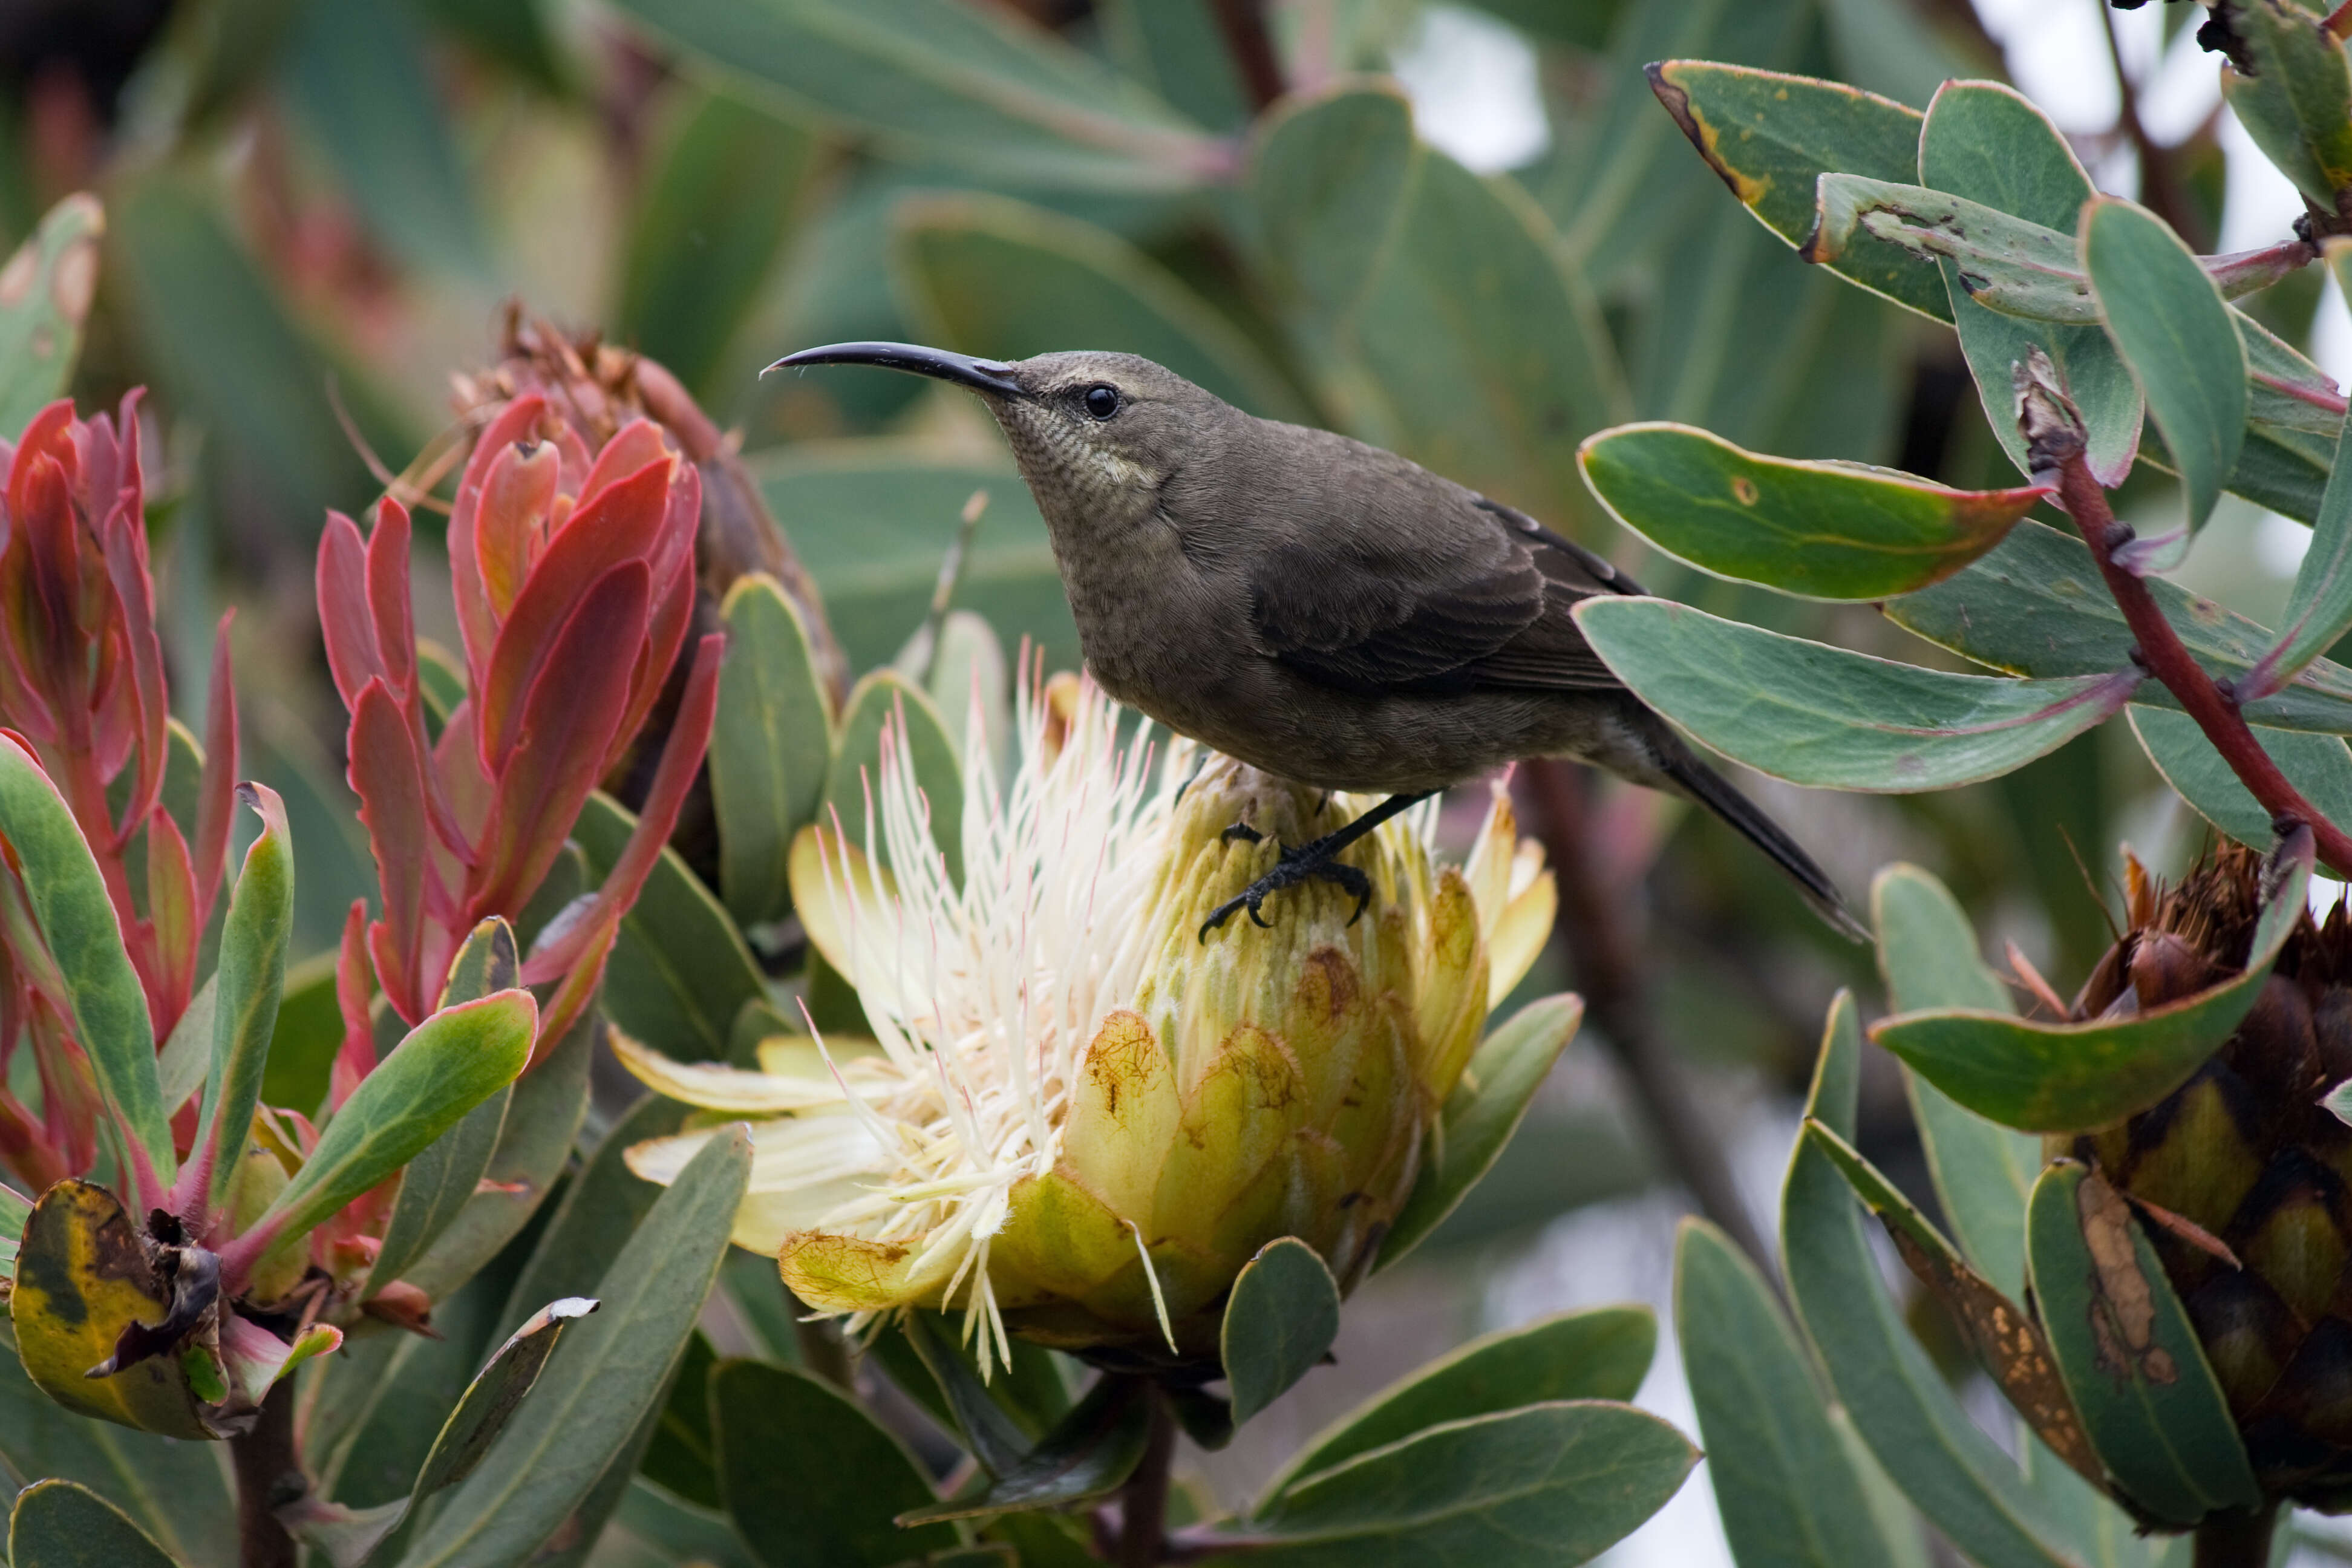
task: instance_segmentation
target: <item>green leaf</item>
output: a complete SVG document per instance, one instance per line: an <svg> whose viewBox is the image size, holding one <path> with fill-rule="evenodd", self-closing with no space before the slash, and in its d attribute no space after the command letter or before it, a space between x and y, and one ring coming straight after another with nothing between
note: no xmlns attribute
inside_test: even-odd
<svg viewBox="0 0 2352 1568"><path fill-rule="evenodd" d="M1396 91L1349 87L1292 101L1260 127L1246 186L1268 266L1319 393L1346 429L1497 499L1561 522L1585 507L1572 441L1623 417L1628 405L1620 367L1594 298L1539 208L1514 183L1484 181L1414 140L1409 106Z"/></svg>
<svg viewBox="0 0 2352 1568"><path fill-rule="evenodd" d="M1438 1125L1424 1148L1423 1165L1412 1189L1382 1243L1375 1268L1386 1269L1403 1258L1459 1206L1466 1195L1493 1167L1524 1118L1533 1096L1576 1033L1582 1017L1582 1000L1570 994L1531 1001L1481 1042L1442 1109Z"/></svg>
<svg viewBox="0 0 2352 1568"><path fill-rule="evenodd" d="M2101 317L2067 234L1953 194L1912 184L1825 173L1818 184L1818 223L1801 250L1807 260L1823 264L1838 261L1859 234L1898 247L1923 265L1952 260L1967 297L2001 313L2043 321L2080 324L2097 321Z"/></svg>
<svg viewBox="0 0 2352 1568"><path fill-rule="evenodd" d="M214 991L212 1048L204 1117L195 1147L208 1151L209 1182L197 1198L207 1214L220 1208L247 1143L277 1021L293 917L294 865L282 801L268 785L244 784L237 793L262 818L263 830L247 850L221 931L218 966L209 984Z"/></svg>
<svg viewBox="0 0 2352 1568"><path fill-rule="evenodd" d="M330 1121L311 1154L247 1235L268 1228L278 1240L308 1234L328 1217L401 1169L436 1139L513 1080L529 1058L537 1019L536 1006L528 992L509 991L435 1014L411 1032L362 1081Z"/></svg>
<svg viewBox="0 0 2352 1568"><path fill-rule="evenodd" d="M728 635L708 764L719 838L720 883L729 912L741 925L780 918L790 909L787 867L791 838L815 816L830 756L830 706L800 616L778 584L762 574L741 576L729 590L719 613Z"/></svg>
<svg viewBox="0 0 2352 1568"><path fill-rule="evenodd" d="M1904 629L1985 666L2037 678L2081 677L2126 666L2134 640L2081 540L2029 520L2017 525L1998 548L1941 584L1887 603L1884 612ZM2276 639L2267 629L2210 600L2200 598L2158 577L2145 583L2190 652L2217 679L2237 681ZM2323 659L2308 665L2294 683L2243 708L2249 721L2273 728L2352 734L2352 670ZM2178 710L2178 701L2158 683L2147 682L2133 693L2133 702Z"/></svg>
<svg viewBox="0 0 2352 1568"><path fill-rule="evenodd" d="M210 1443L168 1439L73 1413L35 1386L24 1370L13 1335L0 1321L0 1493L40 1477L69 1479L89 1488L128 1513L146 1533L190 1568L235 1568L239 1560L236 1510L220 1449Z"/></svg>
<svg viewBox="0 0 2352 1568"><path fill-rule="evenodd" d="M583 1504L659 1404L715 1277L750 1170L749 1137L739 1126L709 1139L656 1202L604 1272L596 1292L602 1309L567 1331L542 1375L548 1391L523 1405L500 1441L452 1495L404 1560L407 1568L509 1568L527 1560Z"/></svg>
<svg viewBox="0 0 2352 1568"><path fill-rule="evenodd" d="M1953 80L1937 89L1918 140L1917 177L1921 184L1970 200L2069 237L2076 232L2081 210L2096 190L2063 136L2035 104L2003 83ZM1962 348L1994 435L2021 472L2030 469L2023 437L2017 426L2011 368L2039 345L2057 364L2085 423L2092 471L2105 480L2118 481L2131 466L2144 420L2140 390L2105 331L2095 323L2073 327L2007 315L1970 298L1956 261L1939 262ZM2070 253L2064 268L2079 277L2079 262Z"/></svg>
<svg viewBox="0 0 2352 1568"><path fill-rule="evenodd" d="M83 329L96 285L105 215L95 196L77 192L55 205L0 269L0 435L13 441L40 408L67 392L78 362Z"/></svg>
<svg viewBox="0 0 2352 1568"><path fill-rule="evenodd" d="M940 0L621 0L619 10L744 91L790 109L813 109L874 135L890 151L943 160L1026 184L1082 189L1177 189L1197 184L1224 171L1232 158L1224 146L1138 86L1052 35L1003 15Z"/></svg>
<svg viewBox="0 0 2352 1568"><path fill-rule="evenodd" d="M566 92L566 74L536 0L405 0L409 9L429 19L436 26L462 38L472 48L538 87L559 96Z"/></svg>
<svg viewBox="0 0 2352 1568"><path fill-rule="evenodd" d="M0 835L10 847L13 874L21 879L26 910L62 982L75 1040L81 1045L118 1127L144 1151L161 1182L168 1183L175 1170L174 1145L162 1103L154 1037L143 992L124 948L121 931L95 858L62 797L29 752L13 740L0 739Z"/></svg>
<svg viewBox="0 0 2352 1568"><path fill-rule="evenodd" d="M218 974L216 970L197 990L157 1056L161 1100L167 1116L173 1116L203 1089L210 1070L215 1025Z"/></svg>
<svg viewBox="0 0 2352 1568"><path fill-rule="evenodd" d="M1954 1545L1985 1568L2074 1568L2046 1504L2022 1482L2014 1462L1972 1422L1889 1298L1847 1183L1812 1139L1798 1141L1782 1194L1781 1236L1784 1270L1796 1312L1841 1404L1890 1478ZM1853 1129L1862 1043L1858 1016L1850 994L1842 993L1832 1006L1807 1113L1846 1137Z"/></svg>
<svg viewBox="0 0 2352 1568"><path fill-rule="evenodd" d="M737 1360L721 1363L711 1379L721 1489L738 1532L765 1568L882 1568L958 1544L958 1535L950 1525L934 1523L902 1531L895 1518L936 1501L929 1483L899 1441L840 1391L806 1373Z"/></svg>
<svg viewBox="0 0 2352 1568"><path fill-rule="evenodd" d="M1300 1477L1311 1476L1438 1425L1547 1402L1579 1400L1630 1401L1638 1391L1653 1359L1656 1338L1656 1318L1647 1307L1620 1305L1564 1313L1482 1337L1417 1370L1378 1393L1308 1440L1278 1472L1266 1495L1278 1495Z"/></svg>
<svg viewBox="0 0 2352 1568"><path fill-rule="evenodd" d="M2223 1044L2252 1005L2282 947L2305 915L2305 894L2313 866L2313 845L2306 833L2282 850L2278 881L2257 925L2245 967L2237 976L2188 997L2118 1018L2062 1023L2020 1020L2000 1010L1904 1011L1873 1026L1871 1037L1959 1104L2005 1126L2030 1131L2072 1131L2108 1126L2147 1109L2179 1088Z"/></svg>
<svg viewBox="0 0 2352 1568"><path fill-rule="evenodd" d="M2178 794L2213 826L2237 841L2265 851L2276 841L2272 816L2231 771L2195 721L2181 713L2133 706L2127 710L2131 724L2151 763ZM2252 731L2258 743L2302 794L2330 821L2352 820L2352 753L2340 737L2255 728Z"/></svg>
<svg viewBox="0 0 2352 1568"><path fill-rule="evenodd" d="M1292 1237L1284 1237L1264 1246L1236 1277L1221 1322L1221 1359L1231 1392L1232 1419L1236 1427L1263 1411L1324 1358L1338 1332L1341 1295L1328 1268L1309 1246Z"/></svg>
<svg viewBox="0 0 2352 1568"><path fill-rule="evenodd" d="M591 1294L666 1189L637 1177L627 1167L624 1154L632 1144L677 1132L691 1108L648 1093L619 1118L588 1153L579 1173L572 1180L509 1293L498 1321L502 1328L520 1324L539 1304L551 1300Z"/></svg>
<svg viewBox="0 0 2352 1568"><path fill-rule="evenodd" d="M2186 492L2187 514L2183 528L2132 544L2137 565L2162 570L2179 563L2190 535L2204 523L2239 458L2247 418L2247 354L2228 307L2185 245L2153 213L2119 198L2101 197L2085 208L2080 237L2083 263L2114 342L2139 384Z"/></svg>
<svg viewBox="0 0 2352 1568"><path fill-rule="evenodd" d="M2334 462L2320 500L2309 548L2298 567L2284 612L2283 630L2275 644L2265 653L2246 685L2248 696L2284 686L2352 629L2352 450L2339 435ZM2352 242L2330 249L2352 258ZM2352 421L2345 421L2342 428L2352 432Z"/></svg>
<svg viewBox="0 0 2352 1568"><path fill-rule="evenodd" d="M415 268L486 285L493 280L480 228L449 132L451 114L434 91L421 30L403 5L310 5L293 41L285 79L301 122L327 154L338 191L344 192L373 238Z"/></svg>
<svg viewBox="0 0 2352 1568"><path fill-rule="evenodd" d="M2225 97L2258 147L2321 211L2335 211L2340 192L2352 184L2352 76L2342 44L2309 9L2293 0L2240 0L2229 9L2230 24L2255 72L2249 77L2226 67L2221 73Z"/></svg>
<svg viewBox="0 0 2352 1568"><path fill-rule="evenodd" d="M1969 1259L1996 1287L2012 1298L2022 1295L2025 1270L2022 1225L2026 1194L2042 1162L2038 1141L1993 1123L1958 1105L1914 1073L1905 1074L1916 1121L1948 1221ZM1979 959L1976 937L1964 911L1938 880L1916 868L1896 863L1879 872L1872 889L1873 922L1878 935L1878 960L1893 1005L1900 1011L1954 1006L2005 1015L2014 1010L2007 987Z"/></svg>
<svg viewBox="0 0 2352 1568"><path fill-rule="evenodd" d="M1923 116L1903 104L1835 82L1701 60L1677 59L1649 67L1651 88L1702 157L1757 218L1791 247L1802 244L1816 221L1816 182L1823 173L1841 172L1895 182L1915 178ZM1831 269L1858 285L1933 320L1952 319L1943 287L1894 245L1868 237L1830 265Z"/></svg>
<svg viewBox="0 0 2352 1568"><path fill-rule="evenodd" d="M2228 1406L2192 1326L2128 1204L2105 1179L2072 1160L2051 1165L2035 1185L2029 1210L2028 1240L2037 1304L2056 1359L2094 1445L2116 1484L2146 1510L2176 1526L2192 1525L2211 1510L2257 1507L2263 1498Z"/></svg>
<svg viewBox="0 0 2352 1568"><path fill-rule="evenodd" d="M1107 1375L1016 1463L976 1492L899 1514L898 1521L903 1526L997 1514L1066 1508L1112 1493L1129 1479L1143 1457L1150 1436L1150 1396L1136 1380Z"/></svg>
<svg viewBox="0 0 2352 1568"><path fill-rule="evenodd" d="M402 1277L436 1301L445 1300L483 1268L522 1230L551 1193L570 1156L589 1107L592 1067L605 1029L601 1013L591 1007L563 1037L511 1086L498 1138L482 1175L483 1186L472 1194ZM472 1114L485 1115L489 1102Z"/></svg>
<svg viewBox="0 0 2352 1568"><path fill-rule="evenodd" d="M1685 1219L1678 1234L1674 1298L1676 1330L1709 1462L1709 1475L1727 1539L1742 1568L1783 1563L1818 1568L1881 1568L1893 1553L1867 1510L1853 1507L1862 1479L1839 1436L1808 1359L1760 1274L1717 1230L1700 1220Z"/></svg>
<svg viewBox="0 0 2352 1568"><path fill-rule="evenodd" d="M717 1487L709 1394L709 1376L719 1360L706 1334L698 1331L690 1336L638 1471L683 1500L714 1510L721 1507Z"/></svg>
<svg viewBox="0 0 2352 1568"><path fill-rule="evenodd" d="M9 1521L8 1547L12 1568L176 1568L173 1559L129 1518L98 1494L69 1480L39 1480L17 1495Z"/></svg>
<svg viewBox="0 0 2352 1568"><path fill-rule="evenodd" d="M2118 710L2139 681L2137 671L2053 680L2018 680L1947 673L1889 661L1712 616L1675 602L1643 595L1589 599L1576 606L1576 620L1596 652L1637 697L1719 752L1772 776L1810 786L1886 793L1918 793L1999 776L2064 743Z"/></svg>
<svg viewBox="0 0 2352 1568"><path fill-rule="evenodd" d="M617 321L624 338L673 373L690 391L708 400L726 390L716 382L729 347L757 301L791 228L802 189L815 162L817 142L806 130L729 94L686 86L639 186L639 200L630 221L619 289Z"/></svg>
<svg viewBox="0 0 2352 1568"><path fill-rule="evenodd" d="M1243 1541L1264 1543L1248 1559L1296 1568L1313 1563L1370 1568L1474 1560L1487 1568L1517 1568L1585 1562L1632 1531L1675 1494L1698 1457L1696 1450L1672 1426L1627 1405L1594 1401L1549 1402L1441 1424L1305 1479L1271 1500L1235 1532Z"/></svg>
<svg viewBox="0 0 2352 1568"><path fill-rule="evenodd" d="M329 1090L333 1058L342 1041L343 1026L336 989L337 952L330 949L289 966L270 1044L261 1092L262 1102L313 1115L319 1110Z"/></svg>
<svg viewBox="0 0 2352 1568"><path fill-rule="evenodd" d="M1903 1194L1844 1140L1816 1120L1807 1121L1803 1134L1826 1154L1867 1209L1878 1217L1912 1275L1943 1305L1987 1371L2047 1450L2098 1490L2094 1500L2104 1501L2105 1476L2036 1320L1978 1272Z"/></svg>
<svg viewBox="0 0 2352 1568"><path fill-rule="evenodd" d="M1588 437L1580 453L1586 481L1612 515L1659 548L1709 573L1805 596L1836 600L1874 600L1907 593L1947 577L1994 546L2048 489L1956 490L1904 474L1837 463L1796 461L1756 456L1703 430L1670 424L1636 424Z"/></svg>
<svg viewBox="0 0 2352 1568"><path fill-rule="evenodd" d="M509 1115L514 1086L509 1083L475 1107L446 1135L435 1141L407 1163L365 1290L373 1293L401 1279L476 1196ZM503 919L493 915L478 923L454 958L437 1007L444 1008L470 1002L519 984L520 958L513 932Z"/></svg>
<svg viewBox="0 0 2352 1568"><path fill-rule="evenodd" d="M886 724L895 729L903 714L904 732L894 744L906 746L918 786L928 801L933 839L944 858L950 880L961 883L962 767L945 725L929 696L894 670L881 669L869 672L854 686L845 706L837 747L827 773L819 819L829 826L837 819L849 844L862 850L867 846L867 802L879 801L884 785L881 745ZM872 826L876 847L884 842L880 822Z"/></svg>
<svg viewBox="0 0 2352 1568"><path fill-rule="evenodd" d="M31 1212L32 1201L0 1182L0 1279L13 1278L21 1237Z"/></svg>
<svg viewBox="0 0 2352 1568"><path fill-rule="evenodd" d="M1298 397L1250 338L1159 262L1115 235L1079 220L999 195L971 192L906 198L895 213L892 262L910 318L925 329L925 339L980 355L1008 360L1074 347L1137 353L1164 365L1218 396L1252 413L1295 421L1311 416Z"/></svg>
<svg viewBox="0 0 2352 1568"><path fill-rule="evenodd" d="M940 1411L952 1422L953 1430L990 1475L1003 1477L1018 1466L1033 1444L1034 1433L1025 1431L981 1379L976 1369L931 1314L919 1310L906 1313L902 1325L906 1342L940 1394ZM924 1399L921 1387L905 1388L915 1378L900 1375L893 1365L893 1379L917 1399ZM874 1346L875 1352L883 1352L887 1333Z"/></svg>
<svg viewBox="0 0 2352 1568"><path fill-rule="evenodd" d="M615 1023L630 1034L685 1060L727 1060L732 1023L745 1003L766 996L765 982L741 935L717 900L672 847L664 847L631 910L624 917L604 983L604 1007ZM597 880L610 874L635 826L635 817L601 791L591 795L572 831Z"/></svg>
<svg viewBox="0 0 2352 1568"><path fill-rule="evenodd" d="M866 668L887 663L927 613L944 554L959 531L960 514L975 489L989 491L988 510L966 555L955 603L985 616L1010 647L1024 640L1045 655L1047 668L1076 668L1081 660L1076 634L1044 521L1030 493L1010 464L990 466L942 461L933 450L911 443L886 438L777 447L751 463L767 505L786 529L819 586L851 668Z"/></svg>

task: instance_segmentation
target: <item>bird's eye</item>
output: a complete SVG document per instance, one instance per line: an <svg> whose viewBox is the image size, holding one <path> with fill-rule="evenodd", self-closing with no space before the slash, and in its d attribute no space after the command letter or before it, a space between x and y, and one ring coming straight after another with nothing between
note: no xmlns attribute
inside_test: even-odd
<svg viewBox="0 0 2352 1568"><path fill-rule="evenodd" d="M1117 390L1107 384L1097 384L1087 389L1083 395L1083 404L1089 416L1098 420L1108 420L1117 414L1120 405L1120 398Z"/></svg>

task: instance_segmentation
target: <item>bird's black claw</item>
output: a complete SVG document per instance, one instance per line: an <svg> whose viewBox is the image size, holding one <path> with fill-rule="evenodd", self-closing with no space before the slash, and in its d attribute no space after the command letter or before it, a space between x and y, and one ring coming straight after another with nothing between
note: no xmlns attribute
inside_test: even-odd
<svg viewBox="0 0 2352 1568"><path fill-rule="evenodd" d="M1236 821L1223 830L1219 836L1221 844L1229 844L1237 839L1255 844L1262 841L1264 836L1246 821Z"/></svg>
<svg viewBox="0 0 2352 1568"><path fill-rule="evenodd" d="M1333 882L1357 900L1348 923L1352 927L1369 906L1373 892L1370 879L1363 871L1336 860L1336 850L1326 848L1320 840L1297 848L1284 847L1276 865L1240 894L1213 911L1200 930L1200 941L1205 942L1209 931L1220 928L1234 912L1245 910L1252 922L1263 930L1273 926L1261 913L1263 903L1272 894L1316 879ZM1225 830L1227 837L1245 836L1255 842L1261 837L1244 823Z"/></svg>

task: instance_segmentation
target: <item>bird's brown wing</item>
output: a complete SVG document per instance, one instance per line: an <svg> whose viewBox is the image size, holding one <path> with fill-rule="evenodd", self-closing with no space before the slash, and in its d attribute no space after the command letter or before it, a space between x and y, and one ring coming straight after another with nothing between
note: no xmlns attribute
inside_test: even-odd
<svg viewBox="0 0 2352 1568"><path fill-rule="evenodd" d="M1511 509L1478 498L1473 515L1493 526L1444 530L1444 548L1390 554L1336 548L1329 542L1284 545L1259 559L1250 579L1252 618L1264 645L1283 665L1324 685L1352 692L1454 693L1482 689L1608 689L1621 685L1585 642L1570 612L1574 603L1596 594L1642 592L1606 561Z"/></svg>

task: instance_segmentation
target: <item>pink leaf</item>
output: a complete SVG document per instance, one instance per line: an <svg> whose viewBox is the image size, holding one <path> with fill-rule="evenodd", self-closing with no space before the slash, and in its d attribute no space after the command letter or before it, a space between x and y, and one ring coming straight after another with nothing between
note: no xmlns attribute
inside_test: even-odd
<svg viewBox="0 0 2352 1568"><path fill-rule="evenodd" d="M198 927L209 921L225 869L234 811L234 792L239 763L239 737L229 636L236 611L225 612L217 627L208 692L205 767L201 784L193 858L198 894Z"/></svg>
<svg viewBox="0 0 2352 1568"><path fill-rule="evenodd" d="M337 967L337 1001L344 1032L331 1073L330 1109L337 1109L376 1064L370 1006L372 989L367 945L367 904L363 899L354 900L347 915L340 944Z"/></svg>
<svg viewBox="0 0 2352 1568"><path fill-rule="evenodd" d="M447 531L449 555L459 626L473 685L479 690L499 623L488 599L478 562L478 520L485 482L498 459L517 443L532 440L548 406L542 395L528 392L511 400L479 437L457 487Z"/></svg>
<svg viewBox="0 0 2352 1568"><path fill-rule="evenodd" d="M170 813L159 807L149 813L146 827L147 892L157 977L148 997L158 1039L167 1039L192 995L203 926L196 910L198 888L187 844Z"/></svg>
<svg viewBox="0 0 2352 1568"><path fill-rule="evenodd" d="M347 710L355 706L360 691L370 679L389 674L383 661L370 600L367 578L368 550L354 521L340 511L331 511L320 540L316 570L316 600L330 669Z"/></svg>
<svg viewBox="0 0 2352 1568"><path fill-rule="evenodd" d="M368 830L382 889L383 918L372 928L368 936L383 991L400 1015L414 1026L427 1014L423 958L428 823L423 765L404 715L383 678L371 679L352 709L348 741L348 781L362 801L361 816Z"/></svg>
<svg viewBox="0 0 2352 1568"><path fill-rule="evenodd" d="M612 568L591 587L544 653L543 670L520 707L513 746L500 769L484 851L488 862L466 909L467 925L494 913L512 918L538 888L598 777L619 721L632 663L644 637L649 584L643 562L630 561Z"/></svg>

